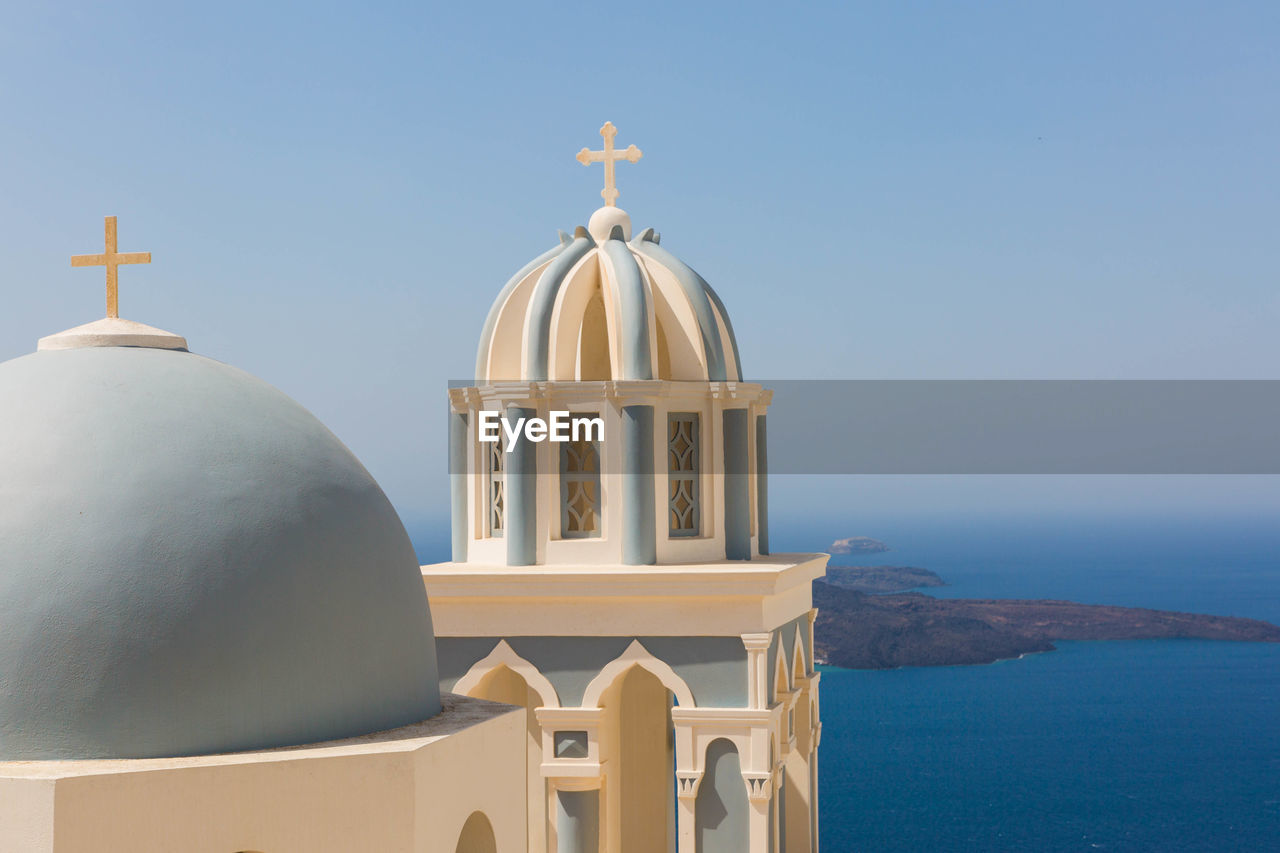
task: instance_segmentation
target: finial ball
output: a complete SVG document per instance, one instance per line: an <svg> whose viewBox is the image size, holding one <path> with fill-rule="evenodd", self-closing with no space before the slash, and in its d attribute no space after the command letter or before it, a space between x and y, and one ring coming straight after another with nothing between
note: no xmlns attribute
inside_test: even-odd
<svg viewBox="0 0 1280 853"><path fill-rule="evenodd" d="M596 242L602 242L608 239L615 226L621 226L624 239L628 241L632 238L632 227L629 215L621 208L610 206L598 208L590 217L587 228L589 233Z"/></svg>

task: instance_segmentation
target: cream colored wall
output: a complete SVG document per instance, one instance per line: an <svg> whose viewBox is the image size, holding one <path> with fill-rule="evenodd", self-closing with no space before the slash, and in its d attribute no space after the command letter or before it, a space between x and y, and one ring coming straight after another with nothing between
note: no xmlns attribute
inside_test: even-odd
<svg viewBox="0 0 1280 853"><path fill-rule="evenodd" d="M520 706L525 712L526 747L525 752L525 775L527 791L527 853L546 853L546 824L547 818L545 784L541 772L543 750L542 731L534 710L543 704L541 698L518 673L502 664L484 677L475 687L467 692L469 696Z"/></svg>
<svg viewBox="0 0 1280 853"><path fill-rule="evenodd" d="M748 632L769 631L810 611L810 582L824 574L827 556L775 554L748 562L730 561L674 566L486 566L469 563L443 563L423 566L424 582L432 604L433 625L437 636L735 636Z"/></svg>
<svg viewBox="0 0 1280 853"><path fill-rule="evenodd" d="M478 810L485 814L493 828L498 853L520 853L526 849L528 797L523 769L527 735L525 720L519 712L507 712L495 720L493 728L478 726L468 730L466 738L451 737L443 739L436 748L420 755L417 764L419 792L416 824L418 849L431 853L453 853L464 824L471 812Z"/></svg>
<svg viewBox="0 0 1280 853"><path fill-rule="evenodd" d="M449 695L444 713L425 723L374 736L292 749L175 759L39 762L0 762L0 845L4 853L173 853L232 853L246 849L268 853L349 853L358 849L388 853L453 853L466 818L479 809L490 819L500 853L525 850L524 715L491 704Z"/></svg>
<svg viewBox="0 0 1280 853"><path fill-rule="evenodd" d="M0 778L0 850L24 853L54 853L54 821L55 783L53 779Z"/></svg>

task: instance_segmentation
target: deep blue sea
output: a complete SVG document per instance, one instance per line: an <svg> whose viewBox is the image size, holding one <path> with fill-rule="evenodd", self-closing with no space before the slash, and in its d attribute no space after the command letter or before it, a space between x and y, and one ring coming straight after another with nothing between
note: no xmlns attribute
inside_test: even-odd
<svg viewBox="0 0 1280 853"><path fill-rule="evenodd" d="M822 677L821 842L825 853L946 853L964 851L1280 851L1280 645L1176 641L1060 643L1058 651L985 666L921 668L881 672L825 670ZM864 534L887 542L890 553L834 558L833 565L917 565L937 571L951 586L927 591L941 596L1047 598L1246 616L1280 623L1280 522L1267 518L1179 517L1061 517L1016 519L944 518L777 520L771 525L774 551L825 550L835 538ZM442 530L415 537L424 558L441 559L447 547Z"/></svg>
<svg viewBox="0 0 1280 853"><path fill-rule="evenodd" d="M826 851L1262 851L1280 850L1280 644L1173 641L1059 643L1058 651L985 666L920 668L881 672L825 670L822 677L823 740L820 754L822 847ZM893 547L889 553L835 558L832 563L917 565L932 569L953 585L928 592L946 596L1055 598L1255 617L1280 623L1280 525L1269 519L1067 519L895 521L878 524L789 526L775 539L782 548L796 549L850 535L872 535Z"/></svg>

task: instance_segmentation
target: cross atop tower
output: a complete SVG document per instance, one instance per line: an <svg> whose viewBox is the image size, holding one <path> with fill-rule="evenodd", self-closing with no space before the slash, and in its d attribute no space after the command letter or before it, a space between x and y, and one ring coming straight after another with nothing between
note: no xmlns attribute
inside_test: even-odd
<svg viewBox="0 0 1280 853"><path fill-rule="evenodd" d="M107 298L107 318L118 318L118 289L117 266L123 264L150 264L152 255L148 252L117 253L117 217L108 215L105 219L105 252L100 254L71 256L71 267L106 266Z"/></svg>
<svg viewBox="0 0 1280 853"><path fill-rule="evenodd" d="M577 154L576 159L584 165L589 165L594 162L602 162L605 170L605 187L601 193L607 206L614 207L618 194L615 181L615 161L623 159L634 164L644 155L633 143L621 152L614 149L614 139L618 129L608 120L599 131L604 140L604 147L602 151L592 151L585 147Z"/></svg>

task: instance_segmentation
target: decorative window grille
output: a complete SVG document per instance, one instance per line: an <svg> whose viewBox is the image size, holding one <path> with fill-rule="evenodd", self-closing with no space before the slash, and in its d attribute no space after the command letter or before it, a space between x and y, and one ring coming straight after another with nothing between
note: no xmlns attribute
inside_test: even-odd
<svg viewBox="0 0 1280 853"><path fill-rule="evenodd" d="M591 538L600 536L600 510L601 502L599 442L585 438L561 443L561 534L563 538ZM574 418L594 418L598 415L575 413ZM582 430L586 435L590 430Z"/></svg>
<svg viewBox="0 0 1280 853"><path fill-rule="evenodd" d="M488 493L487 497L489 534L493 537L502 537L505 526L505 454L503 446L504 440L500 434L498 441L486 443Z"/></svg>
<svg viewBox="0 0 1280 853"><path fill-rule="evenodd" d="M700 513L699 494L699 417L697 413L670 413L668 420L668 493L669 535L674 536L699 536Z"/></svg>

